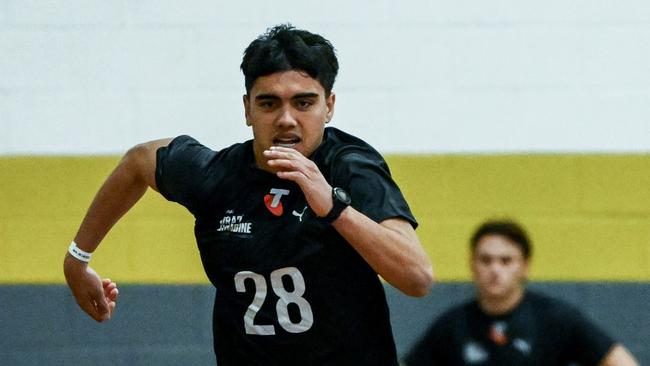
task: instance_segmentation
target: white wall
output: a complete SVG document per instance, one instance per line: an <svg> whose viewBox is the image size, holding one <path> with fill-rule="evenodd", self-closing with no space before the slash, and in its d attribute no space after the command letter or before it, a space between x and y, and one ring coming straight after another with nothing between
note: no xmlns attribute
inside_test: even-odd
<svg viewBox="0 0 650 366"><path fill-rule="evenodd" d="M0 8L0 154L91 154L119 153L138 142L186 133L215 148L250 138L251 132L245 127L241 102L244 81L238 68L244 47L268 26L288 21L328 37L338 50L342 70L336 85L337 111L332 124L361 136L384 152L650 151L650 2L639 0L599 1L594 0L496 1L283 1L266 2L200 1L134 1L82 0L48 1L2 0Z"/></svg>

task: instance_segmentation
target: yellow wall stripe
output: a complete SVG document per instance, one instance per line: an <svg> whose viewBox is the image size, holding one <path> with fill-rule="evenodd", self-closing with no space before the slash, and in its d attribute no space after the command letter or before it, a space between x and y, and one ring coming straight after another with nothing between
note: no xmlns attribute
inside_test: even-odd
<svg viewBox="0 0 650 366"><path fill-rule="evenodd" d="M476 225L485 218L506 216L518 219L529 229L534 245L532 276L535 280L616 281L650 281L650 155L395 155L387 157L392 171L420 222L418 234L433 262L438 279L450 281L468 280L467 241ZM63 283L61 272L63 255L96 191L118 161L118 157L0 157L0 283ZM99 273L121 282L144 283L206 283L193 237L193 218L179 205L167 202L155 192L148 192L140 203L120 221L97 251L91 264Z"/></svg>

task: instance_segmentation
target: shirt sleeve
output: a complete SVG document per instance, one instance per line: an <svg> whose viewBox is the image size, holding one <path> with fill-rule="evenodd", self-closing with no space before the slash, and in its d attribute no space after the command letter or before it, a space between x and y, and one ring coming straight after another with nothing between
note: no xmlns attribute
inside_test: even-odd
<svg viewBox="0 0 650 366"><path fill-rule="evenodd" d="M334 171L333 185L342 187L350 193L352 200L351 206L375 221L380 222L386 219L398 217L409 221L413 227L417 228L417 223L401 191L392 178L388 167L384 160L379 155L361 151L351 151L342 155L334 166Z"/></svg>
<svg viewBox="0 0 650 366"><path fill-rule="evenodd" d="M572 354L571 359L585 366L594 365L598 365L611 349L614 346L615 342L607 333L591 321L577 309L571 308L566 320L571 323L571 339L566 351Z"/></svg>
<svg viewBox="0 0 650 366"><path fill-rule="evenodd" d="M157 150L155 179L158 190L166 199L181 204L194 214L201 209L202 204L211 190L209 177L211 173L213 159L216 153L189 136L180 136L172 140L170 144Z"/></svg>

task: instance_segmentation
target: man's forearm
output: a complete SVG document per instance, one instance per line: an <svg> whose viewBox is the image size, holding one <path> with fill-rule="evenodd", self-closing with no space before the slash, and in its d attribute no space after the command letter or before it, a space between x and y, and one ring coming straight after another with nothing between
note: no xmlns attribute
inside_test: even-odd
<svg viewBox="0 0 650 366"><path fill-rule="evenodd" d="M75 237L75 241L82 250L89 252L93 252L107 233L113 226L144 194L149 186L157 190L154 177L156 164L155 159L157 149L168 144L171 139L164 139L150 142L136 146L128 151L114 170L106 180L96 195L85 216Z"/></svg>
<svg viewBox="0 0 650 366"><path fill-rule="evenodd" d="M409 223L400 219L389 219L379 224L349 206L333 224L339 233L349 242L374 270L393 286L410 296L425 296L433 282L433 273L431 264Z"/></svg>
<svg viewBox="0 0 650 366"><path fill-rule="evenodd" d="M88 252L93 252L107 233L112 227L143 195L147 189L147 185L141 180L137 176L126 157L124 158L107 179L97 193L84 218L75 237L75 241L80 248Z"/></svg>
<svg viewBox="0 0 650 366"><path fill-rule="evenodd" d="M79 249L85 252L92 253L107 233L120 218L142 197L148 186L156 189L154 176L156 151L158 147L167 144L170 140L159 140L136 146L127 153L101 187L95 197L86 214L74 239ZM98 322L109 320L116 305L118 293L116 284L108 278L102 279L88 264L85 259L67 253L63 264L66 281L80 307L90 316Z"/></svg>

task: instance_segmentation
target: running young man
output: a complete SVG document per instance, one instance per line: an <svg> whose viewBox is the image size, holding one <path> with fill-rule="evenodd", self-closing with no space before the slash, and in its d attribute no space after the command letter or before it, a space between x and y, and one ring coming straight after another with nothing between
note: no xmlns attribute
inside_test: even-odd
<svg viewBox="0 0 650 366"><path fill-rule="evenodd" d="M183 204L195 217L195 235L206 275L217 289L213 315L214 348L219 365L397 365L396 354L383 287L377 275L410 296L424 296L434 281L430 262L413 229L418 225L381 155L362 140L334 128L324 128L334 114L335 96L332 89L339 65L331 43L319 35L281 24L254 40L245 51L241 67L245 77L246 94L243 101L247 125L251 126L254 139L215 151L186 136L149 142L131 148L102 186L85 217L63 263L67 282L81 308L97 321L109 320L117 299L116 284L100 278L87 264L90 255L113 225L151 187L169 200Z"/></svg>
<svg viewBox="0 0 650 366"><path fill-rule="evenodd" d="M471 266L477 291L477 299L451 309L438 319L407 357L407 366L442 365L449 366L462 365L503 366L518 365L561 366L577 363L583 366L597 365L606 366L636 366L636 362L629 352L586 318L575 308L565 303L525 289L531 250L528 236L518 223L508 221L489 221L480 226L471 239Z"/></svg>

